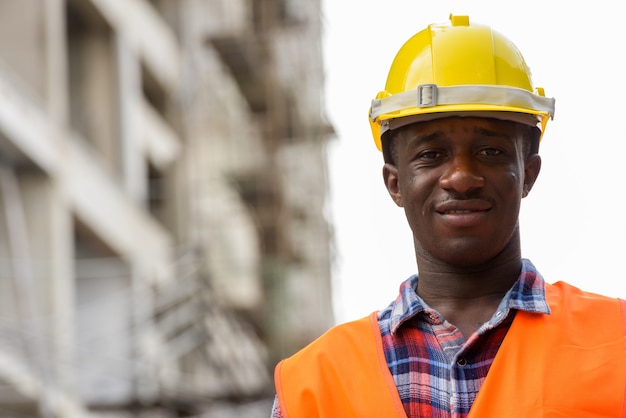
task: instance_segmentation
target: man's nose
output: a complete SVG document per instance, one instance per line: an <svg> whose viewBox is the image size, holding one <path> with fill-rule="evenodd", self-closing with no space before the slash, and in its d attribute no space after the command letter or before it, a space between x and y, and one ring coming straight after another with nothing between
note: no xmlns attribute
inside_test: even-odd
<svg viewBox="0 0 626 418"><path fill-rule="evenodd" d="M459 193L465 194L474 190L482 188L485 184L485 180L474 163L467 157L463 157L459 156L451 160L448 168L444 174L440 177L439 184L442 189L447 190L453 190Z"/></svg>

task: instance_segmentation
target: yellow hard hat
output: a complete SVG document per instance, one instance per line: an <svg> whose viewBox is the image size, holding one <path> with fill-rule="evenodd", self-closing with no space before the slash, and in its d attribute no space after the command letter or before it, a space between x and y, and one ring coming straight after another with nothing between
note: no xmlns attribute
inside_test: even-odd
<svg viewBox="0 0 626 418"><path fill-rule="evenodd" d="M379 92L370 107L369 119L377 149L382 150L381 136L385 131L411 123L454 115L475 115L515 121L539 127L543 135L548 119L553 118L555 99L545 97L544 90L533 86L530 71L517 47L503 35L484 25L470 24L468 16L455 16L451 14L449 24L432 24L409 39L398 52L391 66L384 91Z"/></svg>

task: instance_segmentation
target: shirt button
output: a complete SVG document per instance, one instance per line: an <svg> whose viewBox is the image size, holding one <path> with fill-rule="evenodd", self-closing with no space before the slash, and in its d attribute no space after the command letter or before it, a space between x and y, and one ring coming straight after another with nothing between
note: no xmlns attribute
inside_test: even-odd
<svg viewBox="0 0 626 418"><path fill-rule="evenodd" d="M497 311L495 315L497 319L498 318L500 317L504 314L503 313L502 311Z"/></svg>
<svg viewBox="0 0 626 418"><path fill-rule="evenodd" d="M460 357L462 358L457 359L457 365L462 367L466 365L467 365L467 361L464 357Z"/></svg>

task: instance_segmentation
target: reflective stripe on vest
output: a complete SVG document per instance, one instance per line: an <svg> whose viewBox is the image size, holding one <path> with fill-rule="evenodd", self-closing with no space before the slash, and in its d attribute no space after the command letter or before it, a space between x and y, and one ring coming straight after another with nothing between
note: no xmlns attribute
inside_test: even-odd
<svg viewBox="0 0 626 418"><path fill-rule="evenodd" d="M551 311L550 315L519 311L496 356L469 414L470 418L586 417L591 418L626 417L624 402L626 395L626 305L623 301L583 292L563 282L552 285L546 284L546 295ZM369 317L335 327L317 340L276 367L275 376L277 394L284 418L349 417L394 417L407 418L384 356L376 312Z"/></svg>

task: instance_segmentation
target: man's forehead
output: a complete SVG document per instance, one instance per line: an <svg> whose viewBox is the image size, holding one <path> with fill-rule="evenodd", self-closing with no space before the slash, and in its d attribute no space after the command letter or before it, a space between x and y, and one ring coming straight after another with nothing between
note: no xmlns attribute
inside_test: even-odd
<svg viewBox="0 0 626 418"><path fill-rule="evenodd" d="M478 117L456 117L443 118L427 121L414 123L401 128L402 131L410 136L418 136L425 139L438 137L459 132L469 133L473 133L490 136L508 136L516 132L520 126L518 123L514 122L490 118Z"/></svg>

